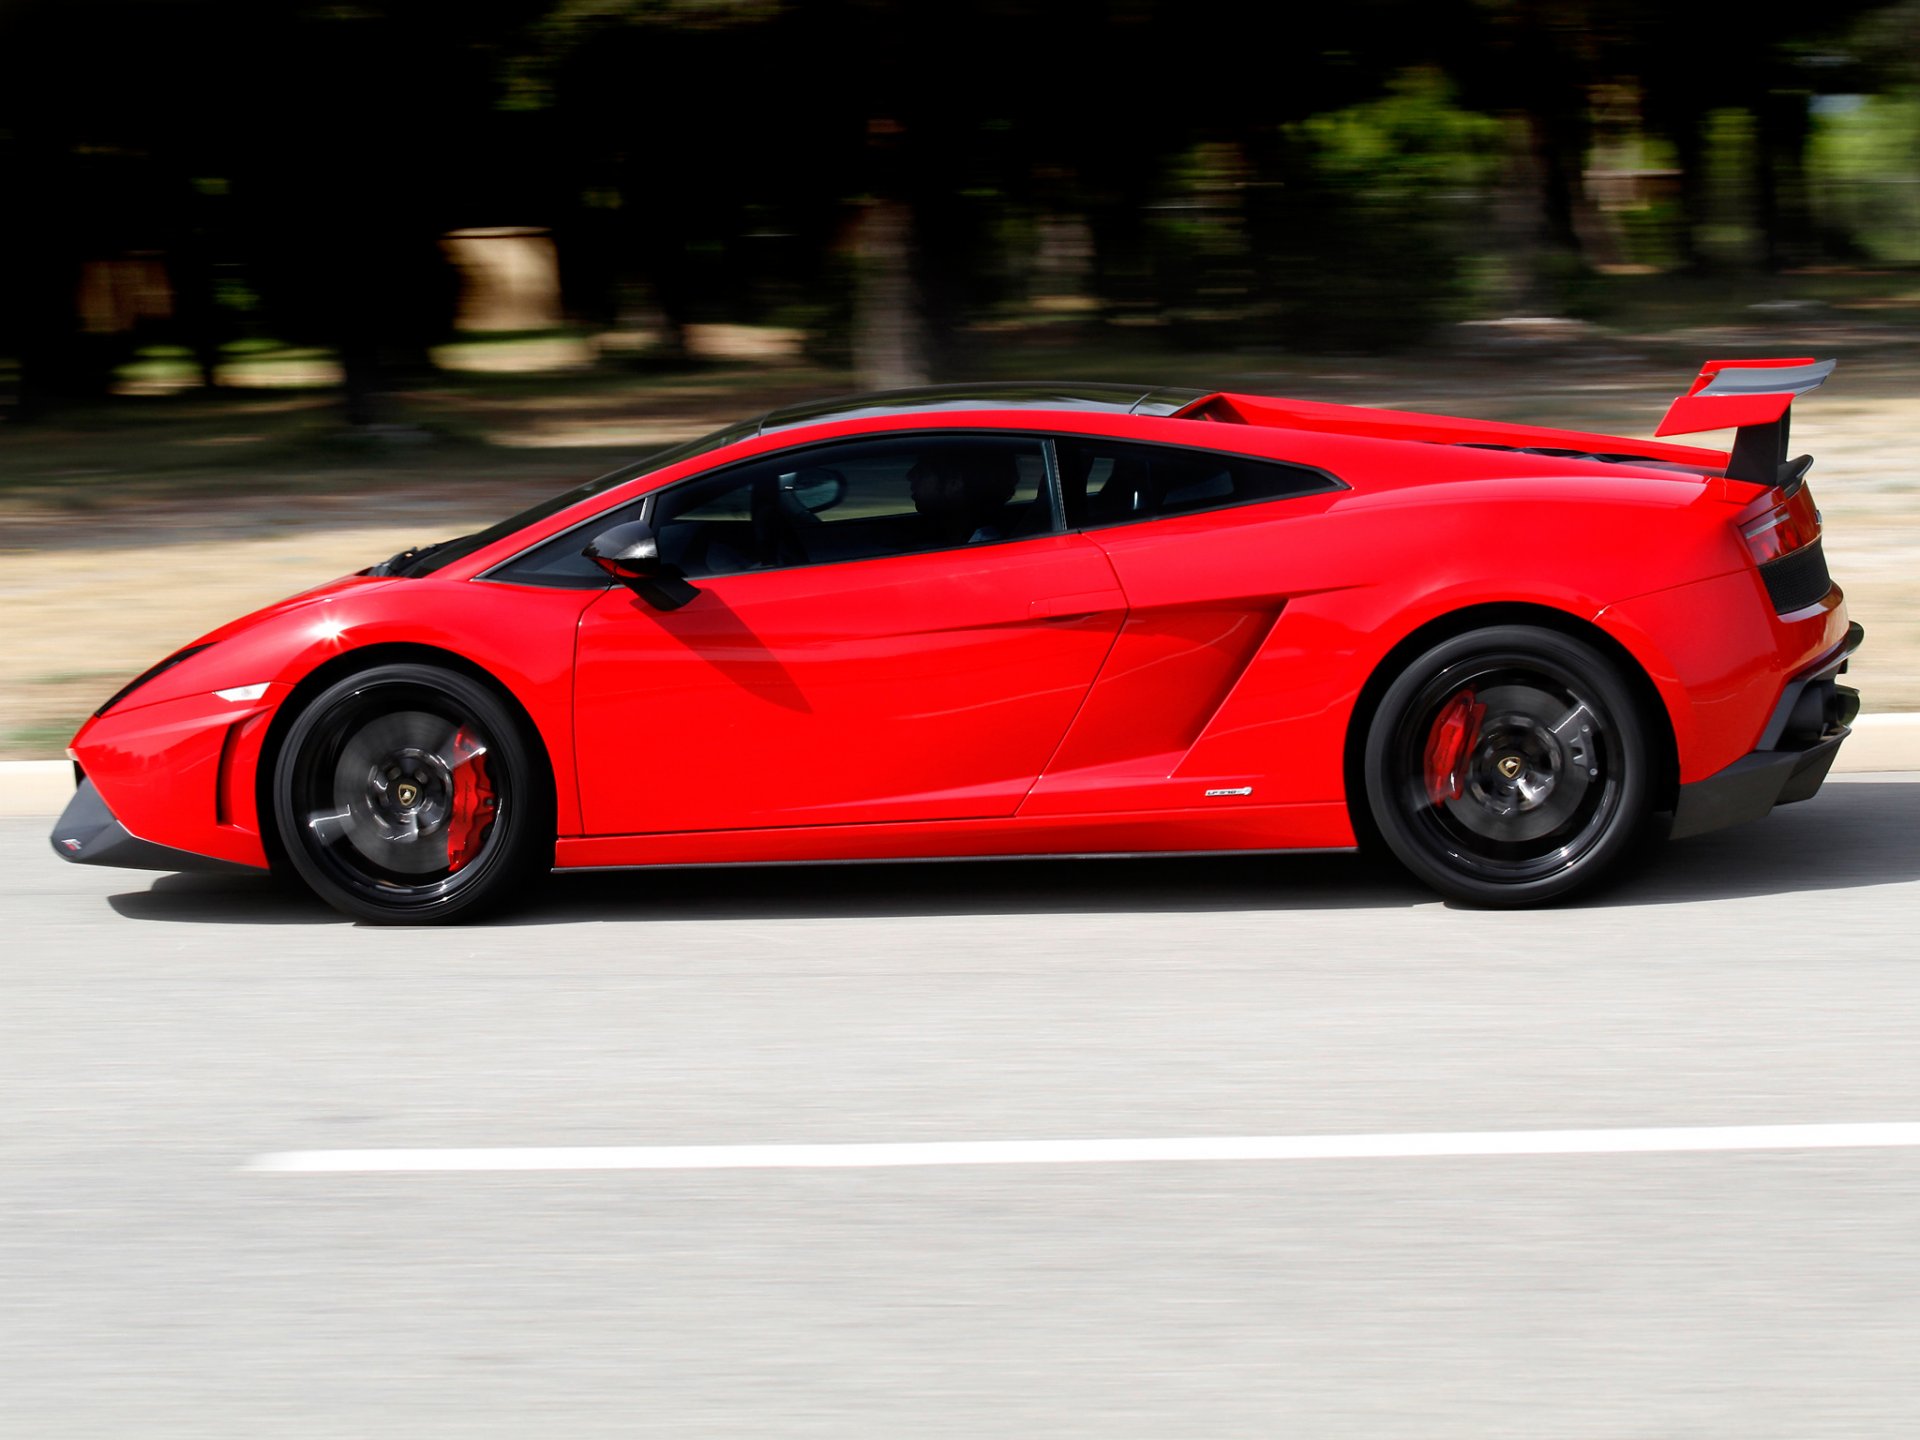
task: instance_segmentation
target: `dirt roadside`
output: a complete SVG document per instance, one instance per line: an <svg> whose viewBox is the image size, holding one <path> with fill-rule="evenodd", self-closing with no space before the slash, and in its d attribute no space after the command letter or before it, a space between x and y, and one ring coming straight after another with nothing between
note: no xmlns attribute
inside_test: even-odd
<svg viewBox="0 0 1920 1440"><path fill-rule="evenodd" d="M222 414L210 408L142 434L0 435L0 760L57 757L78 721L131 674L223 620L421 542L472 529L616 463L788 399L846 389L845 376L791 369L684 383L602 377L567 391L414 396L413 413L455 422L451 433L399 434L343 461L318 436L315 399ZM1851 673L1870 711L1920 710L1920 357L1913 344L1821 347L1842 357L1842 370L1826 390L1796 405L1794 448L1818 457L1812 483L1825 515L1829 561L1869 639ZM1616 346L1572 355L1524 350L1417 359L1262 362L1239 356L1181 361L1176 379L1329 400L1430 409L1644 436L1691 372L1677 354L1755 353L1711 337L1664 337L1657 355ZM73 480L44 458L64 443ZM1559 543L1549 530L1529 543Z"/></svg>

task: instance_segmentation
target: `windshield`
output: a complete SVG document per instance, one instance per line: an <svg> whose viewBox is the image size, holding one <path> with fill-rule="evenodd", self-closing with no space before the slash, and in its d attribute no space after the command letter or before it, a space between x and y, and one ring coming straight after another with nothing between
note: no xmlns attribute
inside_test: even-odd
<svg viewBox="0 0 1920 1440"><path fill-rule="evenodd" d="M761 421L756 419L731 425L674 448L652 454L536 504L485 529L429 545L408 549L373 567L366 573L410 578L428 574L603 491L680 462L743 440L759 432Z"/></svg>

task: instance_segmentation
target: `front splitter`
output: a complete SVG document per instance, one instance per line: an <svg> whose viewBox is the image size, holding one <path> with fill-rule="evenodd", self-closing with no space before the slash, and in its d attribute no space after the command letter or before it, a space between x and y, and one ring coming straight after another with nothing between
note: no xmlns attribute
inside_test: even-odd
<svg viewBox="0 0 1920 1440"><path fill-rule="evenodd" d="M53 852L72 863L157 871L205 871L240 874L260 874L256 868L142 840L134 835L115 817L91 780L83 778L49 837Z"/></svg>

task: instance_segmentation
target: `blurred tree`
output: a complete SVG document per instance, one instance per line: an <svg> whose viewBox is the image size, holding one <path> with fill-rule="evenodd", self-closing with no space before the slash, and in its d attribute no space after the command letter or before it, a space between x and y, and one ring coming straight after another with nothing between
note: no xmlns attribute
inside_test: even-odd
<svg viewBox="0 0 1920 1440"><path fill-rule="evenodd" d="M1600 233L1586 195L1584 177L1592 142L1593 90L1603 76L1609 0L1483 0L1444 41L1444 63L1461 87L1463 104L1503 119L1507 128L1505 161L1502 167L1504 296L1507 306L1524 311L1556 311L1564 305L1566 280L1594 263L1590 250Z"/></svg>
<svg viewBox="0 0 1920 1440"><path fill-rule="evenodd" d="M10 219L0 230L0 347L18 354L29 400L101 392L134 347L157 333L188 349L211 384L238 315L220 297L241 288L259 301L248 323L339 352L351 420L378 421L383 393L420 367L451 322L455 285L439 240L454 227L533 224L553 231L569 311L598 325L622 321L644 293L677 350L700 322L782 316L813 327L841 355L852 342L878 380L909 379L966 367L971 323L1037 275L1035 236L1083 236L1085 282L1103 318L1201 338L1406 339L1479 293L1530 306L1564 305L1581 273L1620 258L1586 186L1601 96L1609 126L1638 126L1669 139L1678 163L1678 258L1695 267L1744 257L1779 267L1848 248L1853 209L1820 215L1806 173L1816 99L1916 82L1916 0L1836 0L1814 12L1767 0L1732 14L1671 7L1662 0L1357 0L1340 7L1251 6L1207 14L1159 0L446 0L6 0L0 7L0 176ZM167 318L107 323L80 302L112 268L164 279Z"/></svg>
<svg viewBox="0 0 1920 1440"><path fill-rule="evenodd" d="M623 280L644 274L676 350L684 347L687 326L701 321L745 319L766 297L760 287L770 278L803 284L818 280L853 193L862 129L857 107L838 70L846 14L835 1L786 9L755 3L678 4L615 0L600 5L559 4L532 28L523 72L551 117L553 183L543 218L559 235L569 303L582 313L613 316Z"/></svg>
<svg viewBox="0 0 1920 1440"><path fill-rule="evenodd" d="M339 353L350 422L365 426L385 419L382 397L398 377L426 368L428 346L450 333L457 282L439 243L446 231L517 210L529 190L524 176L501 161L512 153L497 106L497 62L491 47L539 8L534 4L403 3L261 7L236 20L226 39L237 49L272 58L237 75L252 122L243 128L235 157L236 189L252 220L249 246L269 322L282 334L320 339Z"/></svg>
<svg viewBox="0 0 1920 1440"><path fill-rule="evenodd" d="M1809 106L1814 96L1860 85L1862 67L1844 42L1848 32L1886 0L1836 0L1815 9L1778 2L1748 6L1735 15L1667 4L1662 0L1617 0L1604 39L1612 71L1637 79L1649 124L1672 140L1679 163L1681 208L1680 249L1689 268L1706 269L1722 261L1701 243L1714 203L1709 187L1708 120L1716 110L1734 110L1750 116L1755 137L1751 155L1752 227L1759 241L1755 259L1773 269L1810 258L1815 233L1804 184L1805 151L1810 137Z"/></svg>
<svg viewBox="0 0 1920 1440"><path fill-rule="evenodd" d="M191 317L205 277L190 240L200 224L200 198L191 185L217 145L211 97L216 91L205 54L178 42L178 25L219 12L220 5L107 0L88 8L45 0L17 0L0 10L0 187L7 200L7 223L0 230L0 345L10 345L20 358L22 409L32 412L60 398L103 394L131 342L108 315L81 313L82 280L89 272L143 255L173 262L174 314Z"/></svg>

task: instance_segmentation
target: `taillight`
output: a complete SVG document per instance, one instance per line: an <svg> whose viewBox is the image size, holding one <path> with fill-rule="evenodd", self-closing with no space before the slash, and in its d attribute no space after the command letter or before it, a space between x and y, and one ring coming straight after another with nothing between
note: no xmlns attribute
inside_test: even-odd
<svg viewBox="0 0 1920 1440"><path fill-rule="evenodd" d="M1823 602L1833 587L1823 552L1820 515L1803 481L1788 490L1775 490L1771 506L1758 515L1738 522L1741 535L1754 560L1776 614L1788 617Z"/></svg>
<svg viewBox="0 0 1920 1440"><path fill-rule="evenodd" d="M1821 532L1820 517L1808 487L1802 484L1795 492L1755 519L1741 525L1742 536L1756 563L1764 565L1819 540Z"/></svg>

